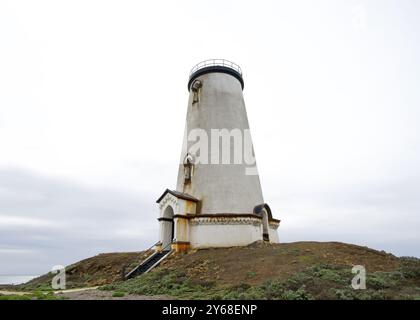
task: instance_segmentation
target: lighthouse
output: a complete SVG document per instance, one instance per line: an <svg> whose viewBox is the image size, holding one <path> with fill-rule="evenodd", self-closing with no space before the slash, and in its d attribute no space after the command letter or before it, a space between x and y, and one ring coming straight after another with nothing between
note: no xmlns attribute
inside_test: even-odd
<svg viewBox="0 0 420 320"><path fill-rule="evenodd" d="M194 66L189 75L187 85L189 96L183 143L178 170L176 189L166 189L157 200L159 208L159 240L157 251L169 250L182 251L197 248L243 246L259 240L274 243L279 241L277 231L280 221L274 218L269 205L264 202L249 126L243 95L244 83L242 70L237 64L223 59L214 59L204 61Z"/></svg>

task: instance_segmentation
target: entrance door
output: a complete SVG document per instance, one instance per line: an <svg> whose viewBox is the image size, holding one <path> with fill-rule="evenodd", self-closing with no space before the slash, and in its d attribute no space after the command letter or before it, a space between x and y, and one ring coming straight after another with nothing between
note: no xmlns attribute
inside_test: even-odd
<svg viewBox="0 0 420 320"><path fill-rule="evenodd" d="M174 221L173 217L174 215L174 211L172 207L168 205L165 210L163 215L162 224L163 229L161 243L162 241L162 249L164 250L168 250L170 249L170 245L173 241L175 235L174 234Z"/></svg>

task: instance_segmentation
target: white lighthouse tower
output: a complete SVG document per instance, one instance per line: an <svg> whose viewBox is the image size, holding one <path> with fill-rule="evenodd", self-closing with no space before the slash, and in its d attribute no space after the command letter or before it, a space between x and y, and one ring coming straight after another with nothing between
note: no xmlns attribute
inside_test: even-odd
<svg viewBox="0 0 420 320"><path fill-rule="evenodd" d="M189 97L183 147L181 154L176 190L166 189L157 201L159 205L160 241L157 250L168 250L185 251L192 248L242 246L260 240L277 243L278 239L277 229L280 221L273 218L270 208L264 201L254 155L246 110L242 91L244 87L242 72L239 66L227 60L214 59L201 62L191 70L188 83Z"/></svg>

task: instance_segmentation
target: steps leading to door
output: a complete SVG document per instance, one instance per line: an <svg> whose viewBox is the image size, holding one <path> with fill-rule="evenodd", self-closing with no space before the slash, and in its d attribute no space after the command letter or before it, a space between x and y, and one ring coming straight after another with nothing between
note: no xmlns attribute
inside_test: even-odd
<svg viewBox="0 0 420 320"><path fill-rule="evenodd" d="M171 251L172 250L165 250L163 251L154 253L145 260L140 264L134 268L128 273L125 275L125 279L129 279L140 275L149 271L159 264L160 262L168 256Z"/></svg>

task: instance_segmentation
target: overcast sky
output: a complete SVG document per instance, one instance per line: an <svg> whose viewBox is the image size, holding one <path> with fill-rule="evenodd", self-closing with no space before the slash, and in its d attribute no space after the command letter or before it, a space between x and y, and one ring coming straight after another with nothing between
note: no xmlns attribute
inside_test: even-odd
<svg viewBox="0 0 420 320"><path fill-rule="evenodd" d="M197 62L210 58L225 58L240 64L244 73L244 94L265 201L270 205L275 217L282 220L278 232L282 242L306 240L351 242L402 255L420 256L420 130L418 126L420 115L420 56L419 27L420 5L418 1L146 1L2 1L0 5L0 275L39 274L58 264L68 264L101 252L143 250L158 240L158 210L155 201L165 189L175 187L188 99L187 83L189 70Z"/></svg>

